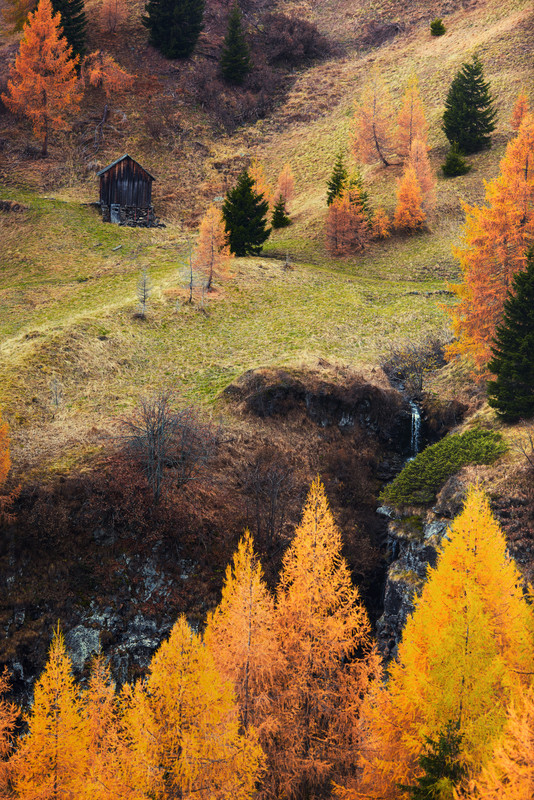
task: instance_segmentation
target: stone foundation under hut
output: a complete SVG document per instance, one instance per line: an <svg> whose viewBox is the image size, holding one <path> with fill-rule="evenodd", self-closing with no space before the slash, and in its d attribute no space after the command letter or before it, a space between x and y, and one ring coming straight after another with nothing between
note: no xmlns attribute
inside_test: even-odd
<svg viewBox="0 0 534 800"><path fill-rule="evenodd" d="M113 222L122 226L135 227L158 227L158 221L155 214L153 205L145 208L141 208L132 206L122 206L114 207L102 204L101 207L103 222Z"/></svg>

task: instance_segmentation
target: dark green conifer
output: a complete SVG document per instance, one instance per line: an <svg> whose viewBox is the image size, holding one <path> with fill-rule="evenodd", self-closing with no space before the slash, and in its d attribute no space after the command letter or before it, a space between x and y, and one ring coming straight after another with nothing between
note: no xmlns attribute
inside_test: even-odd
<svg viewBox="0 0 534 800"><path fill-rule="evenodd" d="M241 14L236 1L230 11L227 31L223 46L220 63L222 76L227 83L239 86L243 84L246 77L252 70L252 65L249 49L243 29Z"/></svg>
<svg viewBox="0 0 534 800"><path fill-rule="evenodd" d="M189 57L193 51L203 27L204 0L148 0L145 6L146 15L142 17L142 23L149 31L149 41L155 47L168 59L180 59Z"/></svg>
<svg viewBox="0 0 534 800"><path fill-rule="evenodd" d="M358 195L358 201L369 224L372 224L373 216L373 212L370 205L369 195L364 186L363 177L360 168L356 167L355 171L350 176L348 180L348 190Z"/></svg>
<svg viewBox="0 0 534 800"><path fill-rule="evenodd" d="M348 175L344 163L343 155L340 153L336 158L332 174L327 184L327 205L330 206L336 197L340 196L347 185Z"/></svg>
<svg viewBox="0 0 534 800"><path fill-rule="evenodd" d="M249 176L248 171L244 171L239 177L236 186L227 193L222 209L229 244L231 252L238 256L244 256L249 254L256 255L261 252L263 244L271 233L267 225L268 202L263 199L263 195L254 191L254 180Z"/></svg>
<svg viewBox="0 0 534 800"><path fill-rule="evenodd" d="M464 63L451 84L446 101L446 107L443 117L443 129L451 145L456 142L461 150L466 154L470 154L491 146L491 133L495 127L496 112L493 106L493 101L489 91L490 85L484 81L482 64L475 54L472 61Z"/></svg>
<svg viewBox="0 0 534 800"><path fill-rule="evenodd" d="M426 752L419 757L419 765L424 771L423 775L417 779L416 784L411 786L400 786L412 800L444 800L448 798L452 800L455 786L459 784L465 776L466 769L460 762L459 758L461 741L462 737L458 733L455 725L449 723L441 734L434 739L426 737Z"/></svg>
<svg viewBox="0 0 534 800"><path fill-rule="evenodd" d="M492 350L493 357L487 368L497 377L488 383L489 404L497 410L500 417L509 422L534 416L534 250L529 251L526 271L518 272L514 277L504 305L502 321L497 328Z"/></svg>
<svg viewBox="0 0 534 800"><path fill-rule="evenodd" d="M73 55L83 57L86 51L86 20L84 6L84 0L51 0L54 13L60 13L61 17L61 25L64 35L72 49Z"/></svg>
<svg viewBox="0 0 534 800"><path fill-rule="evenodd" d="M443 174L447 177L453 177L465 174L471 170L471 166L465 160L456 142L453 142L447 155L446 160L442 167Z"/></svg>
<svg viewBox="0 0 534 800"><path fill-rule="evenodd" d="M278 229L286 227L291 224L290 216L287 213L283 196L280 194L273 209L271 224L273 229Z"/></svg>
<svg viewBox="0 0 534 800"><path fill-rule="evenodd" d="M445 34L446 29L441 18L435 18L430 24L430 30L432 36L440 36Z"/></svg>

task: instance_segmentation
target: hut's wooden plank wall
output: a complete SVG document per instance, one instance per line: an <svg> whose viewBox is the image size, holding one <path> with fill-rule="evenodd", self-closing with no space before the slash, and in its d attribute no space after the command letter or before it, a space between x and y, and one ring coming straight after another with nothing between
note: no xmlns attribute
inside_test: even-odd
<svg viewBox="0 0 534 800"><path fill-rule="evenodd" d="M100 201L102 205L108 206L115 204L122 206L132 206L140 208L148 208L151 204L152 177L135 161L129 157L119 161L100 174Z"/></svg>

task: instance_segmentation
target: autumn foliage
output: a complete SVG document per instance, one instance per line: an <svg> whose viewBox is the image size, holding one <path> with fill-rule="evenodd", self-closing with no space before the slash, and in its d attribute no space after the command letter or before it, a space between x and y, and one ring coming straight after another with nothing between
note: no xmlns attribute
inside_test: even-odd
<svg viewBox="0 0 534 800"><path fill-rule="evenodd" d="M414 167L409 163L405 168L401 180L399 181L397 193L397 204L394 216L394 225L397 230L408 233L413 233L421 229L426 219L426 215L423 206L423 194Z"/></svg>
<svg viewBox="0 0 534 800"><path fill-rule="evenodd" d="M228 263L232 256L228 244L222 211L212 204L208 209L201 221L198 240L193 259L195 267L201 271L206 277L206 289L210 292L215 278L224 276L227 271Z"/></svg>
<svg viewBox="0 0 534 800"><path fill-rule="evenodd" d="M393 108L387 88L378 74L373 73L364 88L352 122L352 145L353 153L357 161L367 164L372 164L379 161L385 166L389 166L392 162L396 148Z"/></svg>
<svg viewBox="0 0 534 800"><path fill-rule="evenodd" d="M410 157L415 140L419 140L425 147L428 133L428 126L419 90L417 77L415 75L410 78L403 97L400 111L397 118L397 153L404 158Z"/></svg>
<svg viewBox="0 0 534 800"><path fill-rule="evenodd" d="M81 92L76 72L77 59L72 59L72 51L62 33L60 15L53 12L50 0L40 0L37 10L30 15L23 29L23 36L8 85L8 92L1 97L10 110L28 117L32 124L35 135L42 138L42 154L46 156L50 131L69 130L69 115L79 109Z"/></svg>
<svg viewBox="0 0 534 800"><path fill-rule="evenodd" d="M290 210L294 194L294 175L290 164L286 163L278 178L276 190L274 194L276 198L282 197L285 204L286 211Z"/></svg>
<svg viewBox="0 0 534 800"><path fill-rule="evenodd" d="M10 448L7 423L3 422L0 413L0 489L5 482L11 466Z"/></svg>
<svg viewBox="0 0 534 800"><path fill-rule="evenodd" d="M526 268L528 248L531 244L534 233L534 116L526 113L515 138L508 144L498 177L486 185L486 202L482 205L465 205L466 221L463 246L455 250L462 268L463 282L454 287L459 300L453 311L453 326L457 340L450 350L450 355L469 355L478 369L483 370L491 355L490 347L502 315L503 304L515 273Z"/></svg>
<svg viewBox="0 0 534 800"><path fill-rule="evenodd" d="M333 255L346 255L363 250L370 239L370 231L369 224L357 192L345 189L339 197L335 197L328 209L326 234L328 250Z"/></svg>
<svg viewBox="0 0 534 800"><path fill-rule="evenodd" d="M134 76L130 74L120 66L110 54L102 51L95 51L84 58L83 69L83 76L90 85L94 87L103 89L107 98L115 92L130 88L134 80Z"/></svg>
<svg viewBox="0 0 534 800"><path fill-rule="evenodd" d="M530 679L534 641L532 612L522 591L520 575L507 553L505 537L491 513L487 499L479 488L471 488L463 512L455 519L441 549L436 567L431 568L413 614L408 620L398 652L398 660L391 664L388 685L376 684L365 706L363 726L362 778L346 797L386 800L397 798L398 784L409 785L418 774L418 758L423 750L425 737L438 738L449 722L461 737L459 759L472 775L486 762L505 724L507 705L519 701Z"/></svg>
<svg viewBox="0 0 534 800"><path fill-rule="evenodd" d="M425 212L430 211L434 205L437 180L430 163L426 141L420 138L414 138L411 144L408 159L408 164L413 168L422 193L422 204Z"/></svg>
<svg viewBox="0 0 534 800"><path fill-rule="evenodd" d="M511 127L515 130L519 129L525 115L530 113L530 108L528 98L525 92L521 91L516 100L510 121Z"/></svg>

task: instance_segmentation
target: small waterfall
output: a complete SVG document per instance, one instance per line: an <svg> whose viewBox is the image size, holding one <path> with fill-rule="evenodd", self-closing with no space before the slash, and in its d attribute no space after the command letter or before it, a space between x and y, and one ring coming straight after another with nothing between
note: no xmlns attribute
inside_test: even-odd
<svg viewBox="0 0 534 800"><path fill-rule="evenodd" d="M411 400L409 404L412 412L411 421L411 432L410 453L410 457L413 458L419 453L420 449L421 427L421 416L419 407L415 401Z"/></svg>

